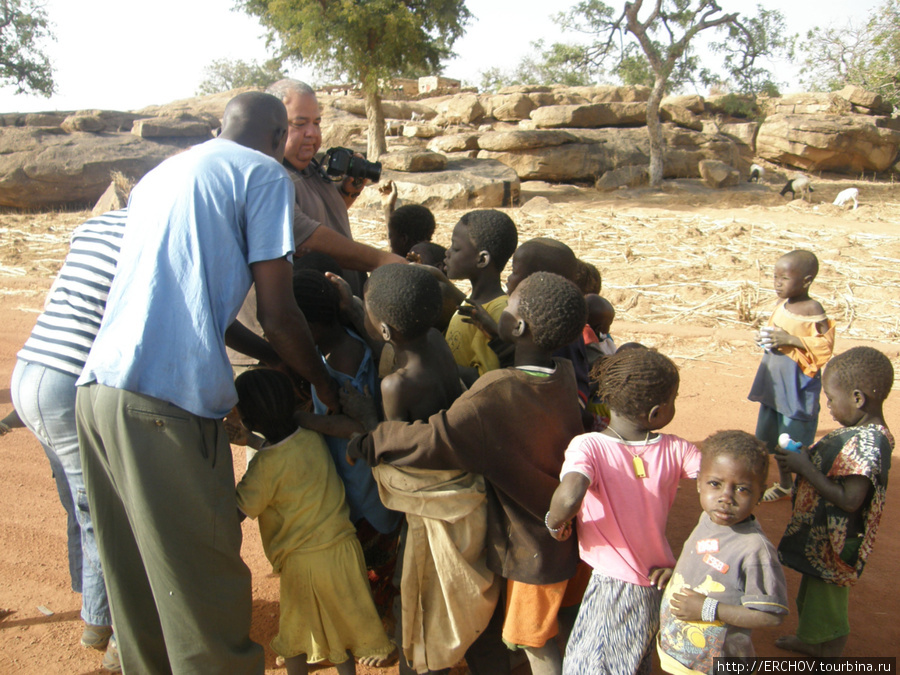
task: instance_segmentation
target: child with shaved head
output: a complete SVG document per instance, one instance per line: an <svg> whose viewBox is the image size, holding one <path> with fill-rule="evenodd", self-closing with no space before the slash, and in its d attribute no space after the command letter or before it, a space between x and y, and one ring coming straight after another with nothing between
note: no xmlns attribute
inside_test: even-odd
<svg viewBox="0 0 900 675"><path fill-rule="evenodd" d="M765 350L748 398L760 404L756 435L773 452L778 445L779 436L784 433L805 446L814 443L820 406L819 401L822 386L821 371L833 354L835 335L834 322L827 317L821 304L809 296L809 289L818 272L818 260L813 253L803 250L794 250L779 258L775 265L774 284L776 295L781 300L766 325L756 334L756 342ZM790 497L790 473L781 468L779 482L767 489L763 497L765 503Z"/></svg>
<svg viewBox="0 0 900 675"><path fill-rule="evenodd" d="M840 657L849 637L849 588L856 583L870 555L883 511L894 440L884 421L883 403L893 387L894 373L891 361L882 352L870 347L855 347L833 358L825 369L822 383L832 417L843 427L828 434L812 447L794 452L776 450L776 457L782 469L796 474L791 518L778 548L781 562L802 574L797 600L799 618L796 634L782 637L775 642L778 647L816 657Z"/></svg>

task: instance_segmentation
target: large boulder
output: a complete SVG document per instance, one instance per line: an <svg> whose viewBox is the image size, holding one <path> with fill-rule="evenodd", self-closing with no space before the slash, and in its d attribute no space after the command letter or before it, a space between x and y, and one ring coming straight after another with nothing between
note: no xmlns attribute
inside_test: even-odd
<svg viewBox="0 0 900 675"><path fill-rule="evenodd" d="M770 99L765 104L766 115L817 115L826 113L837 114L851 113L852 104L846 99L834 93L822 92L805 92L787 95L783 97Z"/></svg>
<svg viewBox="0 0 900 675"><path fill-rule="evenodd" d="M478 144L479 134L475 133L459 133L436 137L428 143L428 150L445 154L456 152L463 152L477 150L479 146Z"/></svg>
<svg viewBox="0 0 900 675"><path fill-rule="evenodd" d="M131 133L142 138L200 138L204 137L211 138L211 132L214 127L210 128L210 122L202 120L190 115L183 115L178 117L159 117L136 120L131 129Z"/></svg>
<svg viewBox="0 0 900 675"><path fill-rule="evenodd" d="M662 121L671 122L678 126L699 131L703 131L703 121L701 117L695 114L685 107L672 103L661 105L660 112L660 118Z"/></svg>
<svg viewBox="0 0 900 675"><path fill-rule="evenodd" d="M437 116L437 112L431 107L418 102L404 101L382 100L382 109L385 117L406 120L430 120ZM357 116L366 117L365 100L358 98L346 96L340 96L330 101L333 107Z"/></svg>
<svg viewBox="0 0 900 675"><path fill-rule="evenodd" d="M649 162L649 139L646 128L607 128L603 129L567 129L576 140L567 144L514 151L496 152L481 149L478 158L498 160L514 169L521 180L540 180L554 182L594 181L606 172L626 166L647 166ZM710 135L663 124L664 141L667 147L664 163L664 177L674 178L699 176L699 161L705 159L717 159L733 164L738 161L738 152L734 142L720 135Z"/></svg>
<svg viewBox="0 0 900 675"><path fill-rule="evenodd" d="M758 156L769 161L798 168L805 171L820 171L825 170L853 174L868 171L880 172L889 169L896 161L900 144L900 132L880 126L883 119L865 115L844 115L821 114L817 115L775 115L768 117L759 129L756 142Z"/></svg>
<svg viewBox="0 0 900 675"><path fill-rule="evenodd" d="M595 188L599 191L605 192L617 190L622 187L629 187L634 188L649 183L649 166L626 166L621 168L612 170L605 172L595 184Z"/></svg>
<svg viewBox="0 0 900 675"><path fill-rule="evenodd" d="M379 159L384 169L393 171L415 173L440 171L444 169L447 163L447 158L442 154L430 151L413 148L393 151L381 155Z"/></svg>
<svg viewBox="0 0 900 675"><path fill-rule="evenodd" d="M134 179L139 178L166 158L206 138L192 138L147 140L128 133L106 133L66 132L60 128L0 128L0 205L18 208L44 208L73 205L93 205L109 185L114 170Z"/></svg>
<svg viewBox="0 0 900 675"><path fill-rule="evenodd" d="M577 141L576 137L567 131L551 129L538 129L534 130L500 131L483 133L478 139L478 147L485 150L500 152L505 151L513 151L556 146Z"/></svg>
<svg viewBox="0 0 900 675"><path fill-rule="evenodd" d="M517 205L520 192L520 182L514 171L497 161L463 158L455 158L447 162L446 168L442 171L427 173L402 173L386 170L382 173L382 180L392 180L397 185L400 197L406 203L419 203L431 209L459 209L509 207ZM357 205L364 207L380 209L380 197L376 188L370 187L363 191Z"/></svg>
<svg viewBox="0 0 900 675"><path fill-rule="evenodd" d="M474 124L484 117L485 111L479 99L479 97L473 94L463 94L451 97L437 106L437 111L441 118L448 124Z"/></svg>
<svg viewBox="0 0 900 675"><path fill-rule="evenodd" d="M893 110L893 105L889 102L885 102L879 94L868 91L860 87L853 85L847 85L836 94L838 96L850 102L855 110L864 114L881 115L890 115Z"/></svg>
<svg viewBox="0 0 900 675"><path fill-rule="evenodd" d="M675 106L686 109L695 114L702 114L705 110L705 103L702 96L694 94L695 95L684 95L668 96L662 99L661 103L661 107Z"/></svg>
<svg viewBox="0 0 900 675"><path fill-rule="evenodd" d="M531 113L531 118L537 128L592 128L642 125L646 123L646 103L640 102L624 103L614 102L596 104L547 106L538 108Z"/></svg>
<svg viewBox="0 0 900 675"><path fill-rule="evenodd" d="M529 114L539 105L525 93L516 93L487 97L487 105L484 104L485 114L500 121L507 121L512 122L527 119L529 119Z"/></svg>
<svg viewBox="0 0 900 675"><path fill-rule="evenodd" d="M703 160L699 162L699 168L700 176L704 183L710 187L718 189L737 186L740 182L740 174L738 170L731 166L723 162L716 160Z"/></svg>

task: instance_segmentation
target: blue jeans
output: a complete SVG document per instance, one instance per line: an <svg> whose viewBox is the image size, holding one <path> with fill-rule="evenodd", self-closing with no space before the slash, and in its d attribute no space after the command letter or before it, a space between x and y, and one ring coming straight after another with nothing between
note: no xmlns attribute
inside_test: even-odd
<svg viewBox="0 0 900 675"><path fill-rule="evenodd" d="M73 589L82 593L82 620L91 625L108 626L112 624L103 573L86 495L78 442L75 417L76 376L18 359L12 376L11 391L14 406L21 419L42 445L55 476L60 499L68 515L68 545L69 565Z"/></svg>

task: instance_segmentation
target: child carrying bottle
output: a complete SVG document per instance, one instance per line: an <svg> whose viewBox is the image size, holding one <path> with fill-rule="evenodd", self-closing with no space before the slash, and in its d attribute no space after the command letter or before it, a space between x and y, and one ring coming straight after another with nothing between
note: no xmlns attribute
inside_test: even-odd
<svg viewBox="0 0 900 675"><path fill-rule="evenodd" d="M309 664L330 660L341 675L351 675L356 672L353 658L348 658L347 649L363 664L379 667L390 662L395 649L384 630L369 589L362 550L350 518L343 487L325 443L318 433L297 427L293 420L294 394L290 379L281 372L258 368L241 374L235 382L239 401L237 406L245 426L264 435L267 443L253 459L237 488L238 509L249 517L258 518L263 548L275 571L281 574L279 632L272 642L273 651L284 657L288 675L307 674Z"/></svg>
<svg viewBox="0 0 900 675"><path fill-rule="evenodd" d="M762 496L768 471L768 453L763 443L747 432L733 430L716 432L701 444L702 459L697 488L703 512L697 525L686 542L664 593L661 608L660 631L657 647L663 671L679 675L715 672L714 658L722 657L749 657L755 654L750 637L750 629L780 625L788 610L785 578L775 550L752 513Z"/></svg>
<svg viewBox="0 0 900 675"><path fill-rule="evenodd" d="M676 562L665 536L666 521L681 479L697 477L701 455L694 444L672 435L654 433L673 420L679 384L678 370L669 358L653 350L640 348L620 351L603 362L600 394L610 407L610 424L604 431L579 435L569 445L561 472L561 483L554 494L544 522L555 540L566 540L571 534L571 518L577 514L579 556L594 569L568 642L562 672L569 674L616 673L623 675L650 672L650 650L659 625L659 605L666 571Z"/></svg>
<svg viewBox="0 0 900 675"><path fill-rule="evenodd" d="M805 446L814 443L820 405L821 381L820 372L832 355L835 337L834 321L828 319L821 304L809 297L809 289L818 272L818 260L812 252L795 249L782 257L775 263L774 286L780 302L767 323L756 336L757 343L765 350L748 398L760 404L756 435L773 452L777 446L780 435L786 433ZM779 482L765 491L762 501L769 502L785 499L790 495L790 473L781 468Z"/></svg>
<svg viewBox="0 0 900 675"><path fill-rule="evenodd" d="M844 427L828 434L810 448L795 452L776 450L776 457L781 469L798 474L794 485L792 515L778 549L782 563L803 574L797 599L799 619L796 635L779 637L775 646L815 657L839 657L842 653L850 632L848 615L850 587L856 583L871 552L883 510L894 439L884 421L883 404L893 385L894 373L889 358L872 347L855 347L833 358L824 371L823 386L832 418Z"/></svg>

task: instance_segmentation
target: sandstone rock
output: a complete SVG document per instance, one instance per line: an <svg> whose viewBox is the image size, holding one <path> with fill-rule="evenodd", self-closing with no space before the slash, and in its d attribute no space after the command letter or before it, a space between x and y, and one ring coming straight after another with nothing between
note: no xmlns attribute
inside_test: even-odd
<svg viewBox="0 0 900 675"><path fill-rule="evenodd" d="M766 109L768 115L816 115L824 113L841 114L850 112L851 104L848 100L836 94L823 92L808 92L788 95L783 97L771 99L767 102Z"/></svg>
<svg viewBox="0 0 900 675"><path fill-rule="evenodd" d="M456 134L440 136L433 139L428 145L428 149L434 152L445 153L472 151L478 149L478 134L470 133L468 134Z"/></svg>
<svg viewBox="0 0 900 675"><path fill-rule="evenodd" d="M496 161L462 158L455 158L447 163L445 170L431 173L400 173L388 170L383 173L382 180L393 180L398 187L399 194L405 203L419 203L431 209L447 208L458 209L507 207L519 205L520 183L514 171ZM358 206L380 209L380 199L377 189L367 188L361 195Z"/></svg>
<svg viewBox="0 0 900 675"><path fill-rule="evenodd" d="M621 168L612 170L605 172L595 184L596 189L604 192L616 190L624 186L635 188L649 183L649 166L627 166Z"/></svg>
<svg viewBox="0 0 900 675"><path fill-rule="evenodd" d="M865 108L870 114L883 115L890 115L893 110L893 106L890 102L885 102L879 94L868 91L860 87L853 85L847 85L836 94L854 105L852 106Z"/></svg>
<svg viewBox="0 0 900 675"><path fill-rule="evenodd" d="M757 136L757 154L763 159L809 171L827 170L853 174L865 171L886 171L896 160L900 143L900 132L878 126L878 119L870 116L821 114L817 115L775 115L768 117L760 127Z"/></svg>
<svg viewBox="0 0 900 675"><path fill-rule="evenodd" d="M385 170L413 173L442 171L447 163L447 158L441 154L426 150L409 149L409 150L392 151L383 155L379 158Z"/></svg>
<svg viewBox="0 0 900 675"><path fill-rule="evenodd" d="M489 132L481 135L478 139L478 145L481 149L500 152L504 151L529 149L554 146L575 142L576 137L566 131L558 130L519 130L521 131L497 132Z"/></svg>
<svg viewBox="0 0 900 675"><path fill-rule="evenodd" d="M112 181L93 207L91 212L92 216L98 216L110 211L122 209L127 205L128 196L115 181Z"/></svg>
<svg viewBox="0 0 900 675"><path fill-rule="evenodd" d="M738 170L723 162L716 160L703 160L699 162L699 170L701 178L706 185L713 188L720 189L726 187L732 187L738 185L740 181L740 174Z"/></svg>
<svg viewBox="0 0 900 675"><path fill-rule="evenodd" d="M517 94L548 93L552 91L552 87L545 85L515 85L501 88L497 94Z"/></svg>
<svg viewBox="0 0 900 675"><path fill-rule="evenodd" d="M695 114L702 114L705 110L705 106L703 97L698 95L681 95L677 96L668 96L662 99L661 103L661 107L674 106L678 106L686 109Z"/></svg>
<svg viewBox="0 0 900 675"><path fill-rule="evenodd" d="M532 215L542 214L551 209L552 207L550 200L542 196L538 196L530 199L522 205L521 210L524 213Z"/></svg>
<svg viewBox="0 0 900 675"><path fill-rule="evenodd" d="M147 119L136 120L131 129L131 133L142 138L168 138L172 137L185 138L199 138L203 137L210 138L212 130L208 122L197 119L191 116L182 117L159 117Z"/></svg>
<svg viewBox="0 0 900 675"><path fill-rule="evenodd" d="M734 140L740 144L746 146L753 152L755 152L755 144L756 136L759 126L758 122L745 122L741 123L726 123L718 125L718 132Z"/></svg>
<svg viewBox="0 0 900 675"><path fill-rule="evenodd" d="M434 109L419 102L383 100L382 107L385 117L407 120L413 119L413 115L424 120L431 120L438 114ZM335 108L362 117L366 117L365 103L364 99L346 96L334 97L330 104Z"/></svg>
<svg viewBox="0 0 900 675"><path fill-rule="evenodd" d="M146 140L128 133L112 133L96 134L80 132L65 133L60 127L53 129L25 127L0 129L0 205L18 208L45 208L66 205L93 205L109 184L111 172L118 171L134 179L139 178L166 158L202 139L167 139L163 141Z"/></svg>
<svg viewBox="0 0 900 675"><path fill-rule="evenodd" d="M672 122L678 126L699 131L703 131L703 120L686 108L675 104L670 103L660 107L660 117L662 121Z"/></svg>
<svg viewBox="0 0 900 675"><path fill-rule="evenodd" d="M450 98L437 106L437 113L449 124L476 124L484 115L484 108L476 95L472 94L464 94Z"/></svg>
<svg viewBox="0 0 900 675"><path fill-rule="evenodd" d="M490 109L485 105L486 113L500 121L516 121L529 118L529 113L537 107L535 103L528 95L521 93L502 95L490 97Z"/></svg>
<svg viewBox="0 0 900 675"><path fill-rule="evenodd" d="M134 113L105 110L81 110L70 115L59 125L68 132L75 131L97 132L106 131L127 132L132 128L134 121L141 116Z"/></svg>
<svg viewBox="0 0 900 675"><path fill-rule="evenodd" d="M105 122L100 118L90 115L85 115L77 113L66 118L60 126L65 132L70 133L76 131L89 132L99 132L105 130L106 126Z"/></svg>
<svg viewBox="0 0 900 675"><path fill-rule="evenodd" d="M410 138L417 138L430 139L440 134L440 130L429 124L407 124L403 126L403 136Z"/></svg>
<svg viewBox="0 0 900 675"><path fill-rule="evenodd" d="M531 113L531 118L538 128L592 128L618 126L632 126L646 123L646 103L635 103L605 103L585 105L570 105L548 106L538 108Z"/></svg>
<svg viewBox="0 0 900 675"><path fill-rule="evenodd" d="M246 87L218 93L170 102L164 105L149 106L135 112L137 117L178 117L182 115L187 115L208 120L214 118L218 121L210 128L214 128L220 123L225 107L230 100L238 94L250 91L259 91L254 87Z"/></svg>
<svg viewBox="0 0 900 675"><path fill-rule="evenodd" d="M73 113L61 112L46 112L44 113L8 113L0 115L0 127L56 127L61 125L66 118Z"/></svg>

